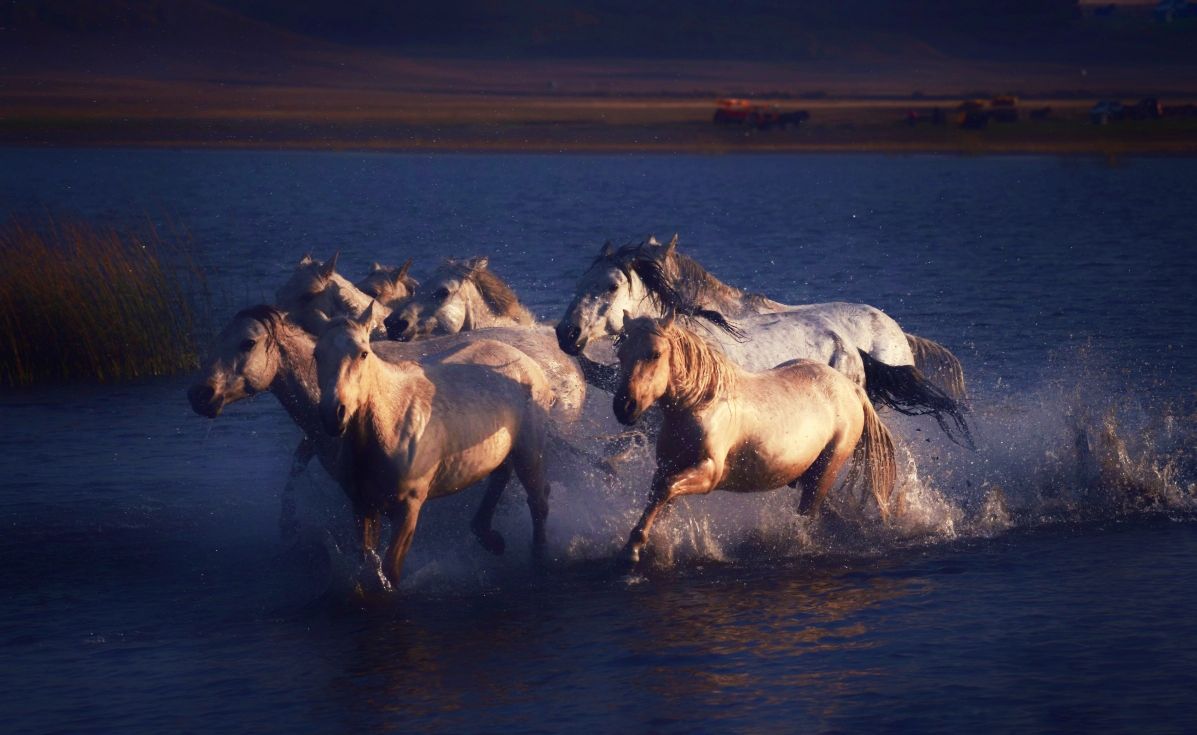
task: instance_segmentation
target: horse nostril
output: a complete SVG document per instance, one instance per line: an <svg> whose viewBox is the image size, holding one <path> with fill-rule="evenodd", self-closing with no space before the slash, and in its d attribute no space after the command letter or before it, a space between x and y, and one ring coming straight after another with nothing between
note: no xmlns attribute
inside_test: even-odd
<svg viewBox="0 0 1197 735"><path fill-rule="evenodd" d="M406 332L409 327L409 322L405 319L398 319L395 325L396 329L400 332Z"/></svg>
<svg viewBox="0 0 1197 735"><path fill-rule="evenodd" d="M337 407L337 417L339 421L343 423L345 421L347 410L345 405L342 404Z"/></svg>

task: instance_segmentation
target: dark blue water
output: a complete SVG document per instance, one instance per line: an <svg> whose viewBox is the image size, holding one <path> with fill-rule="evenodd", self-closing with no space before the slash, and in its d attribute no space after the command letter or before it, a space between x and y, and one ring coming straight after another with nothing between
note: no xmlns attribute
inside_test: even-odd
<svg viewBox="0 0 1197 735"><path fill-rule="evenodd" d="M691 499L674 518L672 554L632 581L611 575L608 563L642 505L649 468L642 460L611 486L574 467L558 468L550 525L551 569L535 577L521 554L528 524L517 491L499 511L510 552L495 560L476 547L464 525L478 495L469 493L428 506L398 600L363 607L350 592L343 567L317 544L296 552L277 540L278 501L298 433L270 396L239 404L213 423L192 415L183 398L186 377L135 385L34 390L0 396L0 718L12 732L647 731L1190 731L1197 726L1197 623L1194 425L1197 298L1189 187L1197 172L1195 159L1091 159L834 156L410 156L351 154L0 150L0 214L55 212L126 225L169 220L192 236L228 311L269 296L301 254L341 252L342 271L355 278L371 260L414 261L427 274L440 256L485 254L537 313L554 319L601 242L680 232L682 247L726 280L793 303L837 299L870 302L961 355L973 392L981 452L948 448L930 423L893 422L910 455L902 474L912 508L892 529L862 528L833 517L807 524L785 494ZM315 468L300 482L309 536L347 523L334 486Z"/></svg>

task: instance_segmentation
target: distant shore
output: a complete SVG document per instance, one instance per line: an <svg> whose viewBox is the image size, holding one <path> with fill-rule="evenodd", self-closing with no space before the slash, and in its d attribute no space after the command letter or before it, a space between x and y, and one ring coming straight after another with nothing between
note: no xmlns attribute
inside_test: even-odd
<svg viewBox="0 0 1197 735"><path fill-rule="evenodd" d="M766 102L783 110L807 110L811 118L789 129L757 130L745 125L716 125L711 121L716 106L711 98L561 97L454 95L415 95L389 99L386 106L304 104L304 98L270 109L215 105L141 107L104 102L88 107L46 104L10 105L0 116L0 146L183 147L245 149L407 151L418 152L657 152L661 153L844 152L1007 154L1197 155L1197 117L1113 121L1103 126L1089 122L1090 101L1038 99L1024 101L1018 122L994 122L980 130L963 130L954 120L957 101L926 99L773 99ZM1039 119L1030 119L1030 110L1046 110ZM937 108L942 113L934 123L930 113Z"/></svg>

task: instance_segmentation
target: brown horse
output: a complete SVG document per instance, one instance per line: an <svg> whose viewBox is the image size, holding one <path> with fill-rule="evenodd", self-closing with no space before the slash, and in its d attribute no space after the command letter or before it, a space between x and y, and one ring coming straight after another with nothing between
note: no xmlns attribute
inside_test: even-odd
<svg viewBox="0 0 1197 735"><path fill-rule="evenodd" d="M659 404L665 420L657 441L657 465L648 506L630 536L621 560L628 568L637 565L656 516L679 496L707 493L716 489L745 492L802 484L799 512L813 515L832 486L842 465L852 459L847 485L871 490L883 519L889 518L889 497L897 475L892 436L879 419L863 389L826 364L798 359L757 374L743 370L704 340L676 324L672 315L659 319L626 315L618 347L620 378L613 405L616 416L624 425L634 423L652 404Z"/></svg>
<svg viewBox="0 0 1197 735"><path fill-rule="evenodd" d="M398 586L402 565L413 538L420 509L426 500L454 493L488 477L489 484L480 514L490 515L513 471L526 489L533 527L533 558L543 556L549 491L543 468L547 413L552 395L541 367L524 353L496 340L476 340L435 361L387 363L376 355L370 341L371 309L357 319L335 318L316 343L315 358L320 395L319 414L327 433L342 437L337 470L353 505L367 558L372 557L379 542L382 515L389 517L394 532L383 562L383 571L392 588ZM496 531L479 535L493 552L502 554L503 540Z"/></svg>

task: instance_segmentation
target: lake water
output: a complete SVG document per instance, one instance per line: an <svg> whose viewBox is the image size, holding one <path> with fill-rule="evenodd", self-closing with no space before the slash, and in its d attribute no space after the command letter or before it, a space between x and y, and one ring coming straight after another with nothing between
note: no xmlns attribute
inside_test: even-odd
<svg viewBox="0 0 1197 735"><path fill-rule="evenodd" d="M681 233L681 247L726 281L793 303L848 299L879 305L910 331L949 346L964 362L980 449L974 453L949 445L932 421L888 418L901 439L907 511L886 529L829 512L814 522L798 517L793 492L688 499L659 539L663 552L636 578L617 577L609 565L644 501L651 464L640 456L612 483L578 466L555 469L548 572L534 575L523 553L529 525L519 489L509 492L496 521L509 540L505 558L488 557L465 528L477 490L428 505L396 600L364 605L351 593L349 561L321 539L349 522L337 489L315 465L295 483L307 543L295 549L278 540L279 499L299 433L270 395L240 403L212 422L189 412L185 377L107 387L42 388L0 395L0 719L6 732L510 732L1073 731L1190 732L1197 728L1197 449L1197 341L1191 191L1197 160L906 156L485 156L87 150L0 150L0 215L53 212L123 225L168 221L190 234L222 300L221 322L237 308L268 298L301 254L341 252L341 272L357 278L372 260L397 263L413 256L420 276L444 256L484 254L538 315L556 320L601 243ZM609 425L609 397L595 396L588 414L598 429Z"/></svg>

